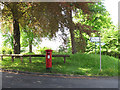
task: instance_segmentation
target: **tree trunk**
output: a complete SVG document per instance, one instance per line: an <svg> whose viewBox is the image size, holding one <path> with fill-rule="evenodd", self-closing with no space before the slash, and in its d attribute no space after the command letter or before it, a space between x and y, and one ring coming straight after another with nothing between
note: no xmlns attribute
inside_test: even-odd
<svg viewBox="0 0 120 90"><path fill-rule="evenodd" d="M79 29L79 33L80 37L79 36L80 41L79 44L80 50L83 54L85 52L86 44L86 43L81 31Z"/></svg>
<svg viewBox="0 0 120 90"><path fill-rule="evenodd" d="M74 37L75 39L74 30L72 18L72 10L70 10L70 27L69 27L71 38L72 51L72 54L75 54L77 52L76 49L75 41Z"/></svg>
<svg viewBox="0 0 120 90"><path fill-rule="evenodd" d="M29 40L29 52L32 53L32 40Z"/></svg>
<svg viewBox="0 0 120 90"><path fill-rule="evenodd" d="M20 54L20 34L19 23L17 19L13 17L14 18L13 21L13 28L14 26L13 34L13 38L14 36L13 40L14 50L14 54Z"/></svg>
<svg viewBox="0 0 120 90"><path fill-rule="evenodd" d="M17 3L15 2L11 4L11 11L13 15L13 44L14 54L20 54L20 31L18 17L19 19L18 13L19 15L18 10Z"/></svg>

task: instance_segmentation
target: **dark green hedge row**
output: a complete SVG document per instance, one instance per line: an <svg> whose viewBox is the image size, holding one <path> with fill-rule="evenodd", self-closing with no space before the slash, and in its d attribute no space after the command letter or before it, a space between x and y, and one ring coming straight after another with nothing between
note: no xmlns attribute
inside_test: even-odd
<svg viewBox="0 0 120 90"><path fill-rule="evenodd" d="M101 54L103 55L107 55L115 57L120 59L120 52L113 51L109 52L105 51L102 51ZM98 52L97 54L99 54Z"/></svg>
<svg viewBox="0 0 120 90"><path fill-rule="evenodd" d="M112 56L116 58L119 58L120 60L120 52L118 51L109 51L111 52L105 51L101 51L102 56L103 55L107 55ZM96 51L96 54L100 54L100 51ZM89 52L93 54L94 53L95 55L95 51L91 51L93 52Z"/></svg>

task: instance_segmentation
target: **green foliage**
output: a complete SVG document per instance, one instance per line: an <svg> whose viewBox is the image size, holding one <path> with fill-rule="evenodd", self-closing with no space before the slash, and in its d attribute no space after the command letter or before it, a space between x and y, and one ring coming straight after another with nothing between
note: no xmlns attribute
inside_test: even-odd
<svg viewBox="0 0 120 90"><path fill-rule="evenodd" d="M25 55L34 55L36 53L32 52L33 53L28 52L26 53L22 53Z"/></svg>
<svg viewBox="0 0 120 90"><path fill-rule="evenodd" d="M6 47L2 47L0 51L1 54L12 54L13 53L13 49Z"/></svg>
<svg viewBox="0 0 120 90"><path fill-rule="evenodd" d="M112 34L112 36L117 35L116 32L114 30L116 29L112 29L112 30L110 29L114 27L111 21L111 18L108 16L110 15L106 10L104 6L103 6L101 2L97 2L99 3L89 4L89 9L91 12L89 15L85 14L87 15L83 14L83 11L82 10L78 10L78 13L75 13L74 17L73 17L75 25L78 27L80 27L74 31L75 33L75 40L76 44L77 52L84 52L92 50L92 47L94 47L92 43L91 45L89 42L89 38L92 37L97 37L100 35L97 33L101 33L103 39L107 41L105 43L109 44L109 47L111 44L111 47L114 41L116 42L118 40L116 39L113 41L112 39L111 43L109 42L110 38L109 40L104 37L109 35L111 36ZM109 30L111 32L111 35L110 34L110 33L106 30ZM115 33L113 33L114 31ZM109 34L107 34L108 32ZM114 44L113 46L115 46Z"/></svg>
<svg viewBox="0 0 120 90"><path fill-rule="evenodd" d="M105 6L100 2L97 3L93 5L89 7L91 8L89 8L92 13L92 16L90 18L90 22L88 19L89 25L95 26L94 27L93 29L96 30L100 30L104 28L110 28L112 23L111 20L112 19L108 16L110 15L108 11L106 11Z"/></svg>
<svg viewBox="0 0 120 90"><path fill-rule="evenodd" d="M79 9L78 14L77 12L75 16L74 19L75 17L75 22L78 23L78 22L82 24L89 25L87 26L92 26L92 29L95 30L99 31L100 30L104 28L110 28L111 24L112 26L111 18L108 16L110 15L109 12L105 9L104 5L101 5L103 4L99 2L94 4L89 5L89 10L90 8L91 14L89 15L84 15L81 9L80 11Z"/></svg>
<svg viewBox="0 0 120 90"><path fill-rule="evenodd" d="M41 54L46 54L46 51L44 50L51 49L51 48L46 47L40 48L42 47L38 47L37 50L38 53Z"/></svg>
<svg viewBox="0 0 120 90"><path fill-rule="evenodd" d="M27 51L25 49L24 47L21 51L20 49L20 52L21 54Z"/></svg>
<svg viewBox="0 0 120 90"><path fill-rule="evenodd" d="M6 22L8 21L4 22L3 22L1 26L2 26L2 30L1 28L0 33L2 34L3 40L3 46L8 47L13 49L13 40L12 29L11 22Z"/></svg>
<svg viewBox="0 0 120 90"><path fill-rule="evenodd" d="M59 50L58 51L59 51L59 53L71 53L72 51L71 51L72 48L68 44L67 47L64 47L64 45L61 45L59 46ZM69 44L69 43L68 43Z"/></svg>
<svg viewBox="0 0 120 90"><path fill-rule="evenodd" d="M22 38L21 43L21 47L27 47L29 44L28 38L29 38L27 35L27 33L23 32L21 34L21 40Z"/></svg>
<svg viewBox="0 0 120 90"><path fill-rule="evenodd" d="M21 43L21 47L27 47L30 43L29 44L30 40L32 43L31 44L35 46L42 40L40 38L42 37L37 37L33 31L35 30L27 25L25 27L21 27L21 40L22 38Z"/></svg>
<svg viewBox="0 0 120 90"><path fill-rule="evenodd" d="M112 25L110 29L105 29L101 31L101 42L104 42L106 44L102 46L101 47L102 51L101 49L101 51L103 55L111 55L118 58L118 57L120 53L118 51L119 46L118 43L118 31L116 27L115 26L113 27ZM88 41L86 52L91 53L95 53L95 43ZM100 48L99 50L100 47L98 46L96 46L96 50L98 54L100 51L99 52Z"/></svg>
<svg viewBox="0 0 120 90"><path fill-rule="evenodd" d="M118 32L117 27L111 27L110 29L106 30L103 31L105 32L101 32L102 36L102 42L103 42L107 43L103 46L104 50L105 48L107 52L112 51L118 51L118 46L119 48L118 41Z"/></svg>
<svg viewBox="0 0 120 90"><path fill-rule="evenodd" d="M13 49L13 36L9 34L5 34L3 35L2 35L4 39L3 44L3 46L10 47Z"/></svg>

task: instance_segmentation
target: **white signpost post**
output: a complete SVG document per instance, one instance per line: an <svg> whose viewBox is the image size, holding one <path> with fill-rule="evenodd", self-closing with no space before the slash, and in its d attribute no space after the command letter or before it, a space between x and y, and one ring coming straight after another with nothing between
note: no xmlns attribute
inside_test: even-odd
<svg viewBox="0 0 120 90"><path fill-rule="evenodd" d="M99 36L99 41L100 45L99 43L100 47L100 72L101 70L101 38Z"/></svg>
<svg viewBox="0 0 120 90"><path fill-rule="evenodd" d="M106 43L101 43L101 38L99 37L90 37L90 41L93 42L95 42L95 43L95 45L99 45L100 45L100 72L101 70L101 45L106 45L104 44ZM96 43L96 42L100 42L98 43ZM95 47L96 50L96 46Z"/></svg>

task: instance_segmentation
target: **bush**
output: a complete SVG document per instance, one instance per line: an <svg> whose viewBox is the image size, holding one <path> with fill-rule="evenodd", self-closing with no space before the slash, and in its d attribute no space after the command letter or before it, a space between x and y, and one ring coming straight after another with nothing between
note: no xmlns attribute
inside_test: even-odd
<svg viewBox="0 0 120 90"><path fill-rule="evenodd" d="M112 56L118 58L119 58L120 54L120 52L118 51L112 51L108 52L108 51L101 50L101 54L103 55L107 55ZM95 52L96 51L92 51L88 53L92 54L95 54ZM96 52L98 54L100 54L100 51L98 49Z"/></svg>
<svg viewBox="0 0 120 90"><path fill-rule="evenodd" d="M2 54L6 54L4 53L6 52L4 48L2 51Z"/></svg>
<svg viewBox="0 0 120 90"><path fill-rule="evenodd" d="M2 47L1 52L0 50L1 54L12 54L13 52L14 51L10 48L4 47Z"/></svg>
<svg viewBox="0 0 120 90"><path fill-rule="evenodd" d="M8 52L8 54L12 54L12 50L9 49Z"/></svg>
<svg viewBox="0 0 120 90"><path fill-rule="evenodd" d="M22 53L25 55L34 55L36 53L32 52L33 53L28 52L26 53Z"/></svg>
<svg viewBox="0 0 120 90"><path fill-rule="evenodd" d="M26 50L20 50L20 53L25 53Z"/></svg>

